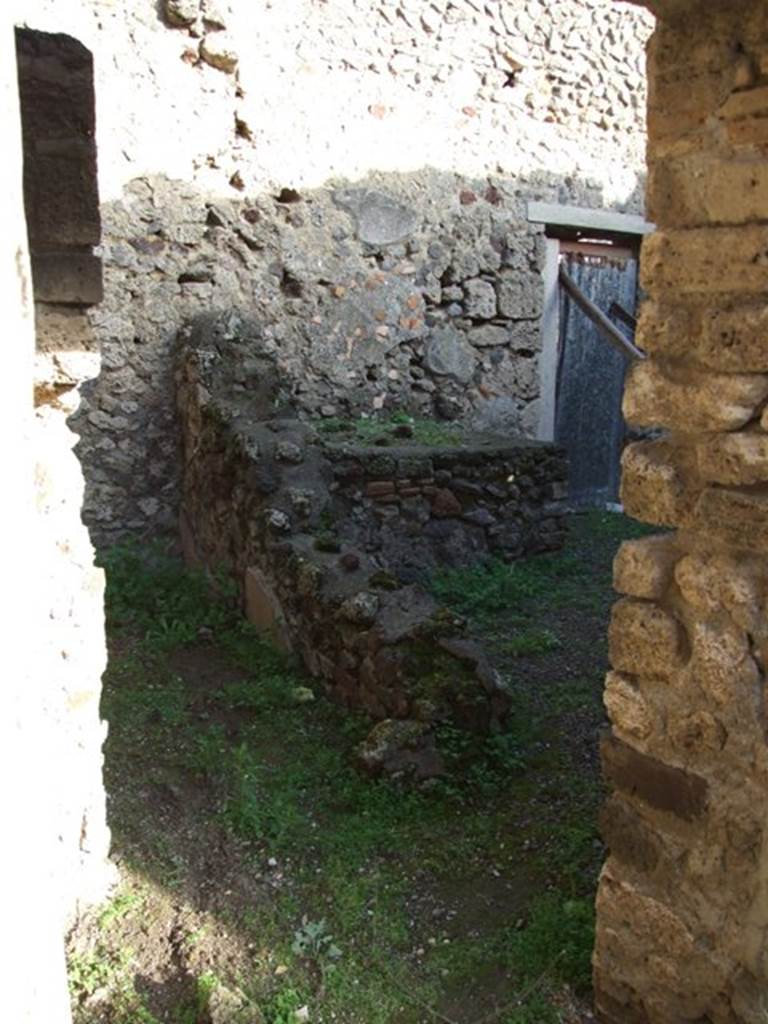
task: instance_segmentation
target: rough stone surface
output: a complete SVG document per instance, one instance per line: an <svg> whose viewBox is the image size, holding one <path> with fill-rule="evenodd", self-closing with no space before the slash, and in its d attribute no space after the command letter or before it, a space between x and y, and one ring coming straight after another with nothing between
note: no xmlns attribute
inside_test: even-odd
<svg viewBox="0 0 768 1024"><path fill-rule="evenodd" d="M636 796L656 809L688 821L701 817L706 809L708 794L708 786L704 778L667 765L644 754L614 737L605 737L601 745L604 775L615 787L631 796Z"/></svg>
<svg viewBox="0 0 768 1024"><path fill-rule="evenodd" d="M105 6L93 0L64 9L58 0L30 0L23 14L36 29L72 34L95 54L104 282L104 302L91 313L93 344L105 353L100 375L87 389L75 425L87 480L85 520L99 544L128 533L176 529L182 466L170 384L173 348L178 331L204 310L258 321L262 335L295 370L297 396L312 415L331 406L340 414L406 407L427 415L449 406L466 423L496 400L514 403L518 412L502 424L523 436L537 435L543 258L542 226L527 222L528 199L640 213L643 168L644 44L653 20L643 12L572 0L551 9L535 0L494 2L481 11L473 0L430 8L431 31L387 0L379 13L362 1L265 5L237 0L216 12L211 3L165 0L158 12L154 4ZM432 374L423 361L428 332L451 326L467 346L458 379ZM512 37L526 56L510 82L507 50Z"/></svg>
<svg viewBox="0 0 768 1024"><path fill-rule="evenodd" d="M621 545L615 557L613 565L613 587L620 593L633 597L649 599L657 599L662 597L672 577L678 554L674 537L670 535L659 535L624 541Z"/></svg>
<svg viewBox="0 0 768 1024"><path fill-rule="evenodd" d="M404 241L416 231L417 221L416 213L406 205L397 201L385 193L372 189L347 189L334 193L333 199L336 205L350 212L354 217L357 237L362 242L375 247L385 246Z"/></svg>
<svg viewBox="0 0 768 1024"><path fill-rule="evenodd" d="M675 446L665 439L632 443L625 448L621 458L622 474L620 493L625 509L631 515L659 526L682 526L690 516L699 491L690 482Z"/></svg>
<svg viewBox="0 0 768 1024"><path fill-rule="evenodd" d="M477 359L476 353L464 340L463 335L451 327L446 327L433 332L425 348L425 365L433 373L439 376L448 376L460 383L467 384L472 379Z"/></svg>
<svg viewBox="0 0 768 1024"><path fill-rule="evenodd" d="M332 697L377 719L454 720L459 726L481 732L498 727L509 711L511 695L481 653L466 643L464 623L439 607L422 584L435 566L470 566L494 556L506 559L559 547L563 539L562 509L556 498L564 493L565 460L552 445L475 434L455 426L442 444L425 445L414 438L414 424L379 420L381 434L366 445L355 439L356 421L300 420L289 399L280 356L247 324L230 337L228 318L201 317L179 350L178 399L186 453L182 508L186 558L198 565L227 568L243 586L247 616L261 629L272 633L282 646L292 646Z"/></svg>
<svg viewBox="0 0 768 1024"><path fill-rule="evenodd" d="M636 362L628 376L623 405L624 416L630 424L637 426L659 426L686 433L709 431L729 431L741 427L754 417L768 394L768 377L757 375L702 374L689 370L686 374L678 373L677 379L661 368L655 360Z"/></svg>
<svg viewBox="0 0 768 1024"><path fill-rule="evenodd" d="M375 777L386 776L392 778L406 777L416 783L441 775L444 770L443 760L436 746L433 729L427 723L411 720L388 720L377 723L366 738L357 748L355 757L358 768L366 774Z"/></svg>
<svg viewBox="0 0 768 1024"><path fill-rule="evenodd" d="M615 586L627 595L616 606L610 632L611 662L605 697L614 733L603 745L604 772L614 792L602 817L610 854L599 883L594 971L596 1013L602 1024L670 1024L673 1020L747 1024L765 1015L768 965L764 824L768 814L765 697L768 506L765 493L766 280L765 167L768 10L764 5L694 4L681 0L653 0L660 19L649 46L649 215L660 229L644 242L641 277L647 296L641 309L636 341L651 357L630 373L624 412L635 425L665 427L671 434L631 445L624 452L622 494L626 510L646 521L678 528L676 533L624 545L616 558ZM739 55L729 45L738 33Z"/></svg>
<svg viewBox="0 0 768 1024"><path fill-rule="evenodd" d="M610 659L615 668L630 673L663 675L682 666L685 654L685 637L683 628L676 619L656 603L626 598L614 605L609 631Z"/></svg>

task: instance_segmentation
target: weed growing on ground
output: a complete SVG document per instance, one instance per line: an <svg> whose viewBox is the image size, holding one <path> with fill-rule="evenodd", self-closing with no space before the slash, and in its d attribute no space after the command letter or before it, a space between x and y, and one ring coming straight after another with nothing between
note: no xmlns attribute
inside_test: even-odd
<svg viewBox="0 0 768 1024"><path fill-rule="evenodd" d="M503 654L513 657L527 657L548 652L559 646L560 642L556 635L549 629L540 629L532 628L515 634L497 644L499 651Z"/></svg>

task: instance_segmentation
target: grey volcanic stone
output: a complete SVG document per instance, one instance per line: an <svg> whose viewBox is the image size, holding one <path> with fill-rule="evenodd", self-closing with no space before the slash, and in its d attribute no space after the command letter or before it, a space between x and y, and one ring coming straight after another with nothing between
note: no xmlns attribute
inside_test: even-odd
<svg viewBox="0 0 768 1024"><path fill-rule="evenodd" d="M428 370L436 375L449 376L459 383L466 384L472 379L477 358L475 352L466 341L464 335L452 327L434 329L425 347L424 362Z"/></svg>
<svg viewBox="0 0 768 1024"><path fill-rule="evenodd" d="M336 205L350 213L356 222L356 232L359 240L370 245L378 246L395 244L406 239L415 231L417 224L417 215L413 210L389 196L376 190L351 188L335 192L333 198Z"/></svg>
<svg viewBox="0 0 768 1024"><path fill-rule="evenodd" d="M471 329L468 336L472 345L478 347L499 347L507 345L510 339L508 329L497 325L489 324Z"/></svg>
<svg viewBox="0 0 768 1024"><path fill-rule="evenodd" d="M539 274L523 273L516 271L502 271L498 280L498 308L501 315L515 319L528 318L533 318L541 315L543 300L543 287L542 280Z"/></svg>
<svg viewBox="0 0 768 1024"><path fill-rule="evenodd" d="M496 294L493 285L489 282L479 278L466 281L463 286L465 311L468 316L474 319L490 319L496 315Z"/></svg>
<svg viewBox="0 0 768 1024"><path fill-rule="evenodd" d="M509 396L501 396L486 401L476 409L471 421L472 429L481 432L497 433L510 435L519 433L521 410L520 402Z"/></svg>

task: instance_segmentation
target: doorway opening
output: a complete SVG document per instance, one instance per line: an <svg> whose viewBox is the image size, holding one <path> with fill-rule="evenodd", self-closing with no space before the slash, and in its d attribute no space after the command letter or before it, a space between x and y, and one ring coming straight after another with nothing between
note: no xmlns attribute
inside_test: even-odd
<svg viewBox="0 0 768 1024"><path fill-rule="evenodd" d="M567 451L569 466L569 504L576 508L603 508L617 505L621 452L629 436L621 412L625 373L631 361L644 355L632 344L638 295L638 257L641 238L653 228L640 217L609 212L530 203L528 219L546 224L545 304L542 324L540 440L554 440Z"/></svg>

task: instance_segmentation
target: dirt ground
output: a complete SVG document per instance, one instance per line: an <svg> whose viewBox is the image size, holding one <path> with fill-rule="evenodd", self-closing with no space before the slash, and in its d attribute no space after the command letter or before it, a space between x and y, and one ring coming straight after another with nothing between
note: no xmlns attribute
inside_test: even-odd
<svg viewBox="0 0 768 1024"><path fill-rule="evenodd" d="M515 695L515 710L503 735L479 740L444 726L437 737L449 771L423 788L366 780L352 766L350 754L371 724L322 698L306 699L313 682L243 627L226 597L213 597L170 558L158 555L148 566L129 545L107 555L110 653L103 710L110 724L105 766L114 854L123 881L111 900L79 921L68 940L70 980L75 1024L291 1024L302 1021L366 1024L575 1024L588 1021L593 889L603 854L596 823L601 794L597 756L612 557L621 539L641 529L619 515L592 513L573 517L566 550L506 567L446 573L433 582L437 596L471 619Z"/></svg>

